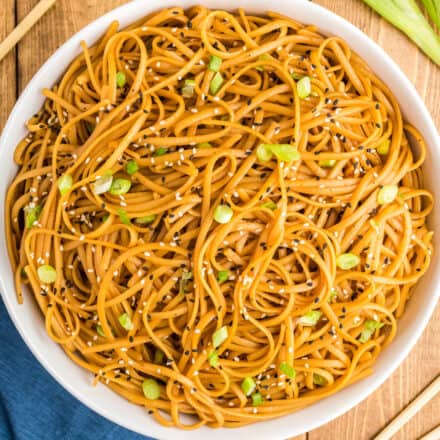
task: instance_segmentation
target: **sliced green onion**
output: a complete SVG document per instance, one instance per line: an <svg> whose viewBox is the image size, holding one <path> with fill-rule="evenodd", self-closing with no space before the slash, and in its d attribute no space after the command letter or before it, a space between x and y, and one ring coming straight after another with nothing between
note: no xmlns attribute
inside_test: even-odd
<svg viewBox="0 0 440 440"><path fill-rule="evenodd" d="M60 177L57 182L59 190L61 194L62 195L66 194L73 185L73 179L71 175L67 174Z"/></svg>
<svg viewBox="0 0 440 440"><path fill-rule="evenodd" d="M331 288L330 290L330 294L328 300L329 304L330 303L332 302L334 298L338 296L338 292L335 288Z"/></svg>
<svg viewBox="0 0 440 440"><path fill-rule="evenodd" d="M214 350L209 354L208 358L210 366L215 367L217 367L219 363L219 358L218 353Z"/></svg>
<svg viewBox="0 0 440 440"><path fill-rule="evenodd" d="M277 204L271 201L270 201L262 204L261 205L262 208L266 208L272 210L276 210L278 208Z"/></svg>
<svg viewBox="0 0 440 440"><path fill-rule="evenodd" d="M120 208L119 207L118 212L119 216L122 223L127 225L131 225L131 221L127 213L124 209Z"/></svg>
<svg viewBox="0 0 440 440"><path fill-rule="evenodd" d="M316 385L320 386L324 386L326 383L327 382L325 378L322 376L318 374L314 373L313 376L313 383Z"/></svg>
<svg viewBox="0 0 440 440"><path fill-rule="evenodd" d="M229 334L227 326L224 326L214 332L212 336L212 342L214 347L217 348L224 342L227 340Z"/></svg>
<svg viewBox="0 0 440 440"><path fill-rule="evenodd" d="M131 181L127 179L120 178L116 178L118 179L113 180L111 187L109 191L112 195L121 195L125 194L130 190L131 186Z"/></svg>
<svg viewBox="0 0 440 440"><path fill-rule="evenodd" d="M273 144L271 148L272 153L281 161L287 161L287 162L299 160L301 156L299 152L297 151L296 147L294 147L288 144Z"/></svg>
<svg viewBox="0 0 440 440"><path fill-rule="evenodd" d="M119 71L121 72L117 72L116 77L116 83L119 88L121 88L125 86L126 82L126 76L123 72Z"/></svg>
<svg viewBox="0 0 440 440"><path fill-rule="evenodd" d="M379 155L387 155L389 152L390 144L390 140L388 139L383 142L382 143L376 150Z"/></svg>
<svg viewBox="0 0 440 440"><path fill-rule="evenodd" d="M162 349L156 348L154 355L154 363L157 364L163 364L164 360L165 353L161 350Z"/></svg>
<svg viewBox="0 0 440 440"><path fill-rule="evenodd" d="M379 191L377 196L377 200L378 204L382 205L390 203L392 203L395 199L398 193L398 186L396 185L383 185Z"/></svg>
<svg viewBox="0 0 440 440"><path fill-rule="evenodd" d="M302 77L297 83L297 88L298 96L302 99L306 98L310 95L312 90L311 85L310 77L306 76Z"/></svg>
<svg viewBox="0 0 440 440"><path fill-rule="evenodd" d="M99 323L96 327L96 332L102 337L106 337L106 336L101 325Z"/></svg>
<svg viewBox="0 0 440 440"><path fill-rule="evenodd" d="M297 72L293 72L291 75L292 79L296 80L300 80L305 77L304 76L304 75L296 73Z"/></svg>
<svg viewBox="0 0 440 440"><path fill-rule="evenodd" d="M187 286L189 281L193 278L193 273L190 271L183 270L182 275L179 282L179 292L183 295L186 291Z"/></svg>
<svg viewBox="0 0 440 440"><path fill-rule="evenodd" d="M257 158L261 161L265 162L270 160L272 157L272 150L271 152L270 144L260 144L257 148L256 152Z"/></svg>
<svg viewBox="0 0 440 440"><path fill-rule="evenodd" d="M424 5L429 15L434 22L436 24L437 28L440 28L440 4L439 0L421 0Z"/></svg>
<svg viewBox="0 0 440 440"><path fill-rule="evenodd" d="M181 91L182 96L188 98L192 97L194 95L194 91L196 83L195 80L186 79L182 88Z"/></svg>
<svg viewBox="0 0 440 440"><path fill-rule="evenodd" d="M126 170L129 175L132 175L137 172L139 168L137 163L135 160L131 160L127 162L126 166Z"/></svg>
<svg viewBox="0 0 440 440"><path fill-rule="evenodd" d="M102 217L102 222L106 222L108 220L109 216L110 215L106 214Z"/></svg>
<svg viewBox="0 0 440 440"><path fill-rule="evenodd" d="M321 312L316 310L313 310L308 312L299 318L298 322L303 326L315 326L319 320L322 314Z"/></svg>
<svg viewBox="0 0 440 440"><path fill-rule="evenodd" d="M211 148L213 147L211 143L207 142L204 142L196 144L196 148L201 149Z"/></svg>
<svg viewBox="0 0 440 440"><path fill-rule="evenodd" d="M255 390L256 388L256 384L254 380L250 377L246 377L242 382L241 387L242 390L246 396L250 396Z"/></svg>
<svg viewBox="0 0 440 440"><path fill-rule="evenodd" d="M214 213L214 220L218 222L218 223L225 224L227 223L232 219L233 215L233 211L229 206L225 205L218 205L215 210Z"/></svg>
<svg viewBox="0 0 440 440"><path fill-rule="evenodd" d="M216 72L218 72L220 69L222 63L222 59L219 57L211 54L208 66L209 70Z"/></svg>
<svg viewBox="0 0 440 440"><path fill-rule="evenodd" d="M142 384L142 388L144 396L148 399L151 400L155 400L159 398L160 396L160 387L158 383L155 379L149 378L150 379L145 379Z"/></svg>
<svg viewBox="0 0 440 440"><path fill-rule="evenodd" d="M269 55L267 54L263 54L258 57L258 61L266 61L270 59ZM259 71L264 71L264 67L263 66L259 66L255 68Z"/></svg>
<svg viewBox="0 0 440 440"><path fill-rule="evenodd" d="M154 151L153 156L157 156L156 157L164 155L168 152L168 149L164 147L160 147Z"/></svg>
<svg viewBox="0 0 440 440"><path fill-rule="evenodd" d="M150 215L136 218L135 221L138 224L144 225L145 224L149 224L154 222L156 218L156 214L152 214Z"/></svg>
<svg viewBox="0 0 440 440"><path fill-rule="evenodd" d="M38 266L37 273L39 278L41 282L49 284L55 282L57 278L57 274L56 269L49 265L43 265L39 267Z"/></svg>
<svg viewBox="0 0 440 440"><path fill-rule="evenodd" d="M98 195L101 194L105 193L110 190L113 180L113 176L111 170L107 171L94 182L93 187L93 192Z"/></svg>
<svg viewBox="0 0 440 440"><path fill-rule="evenodd" d="M375 331L376 330L382 328L385 324L374 320L367 320L364 325L364 328L359 339L360 343L366 343L371 337Z"/></svg>
<svg viewBox="0 0 440 440"><path fill-rule="evenodd" d="M219 91L223 83L223 78L220 72L217 72L212 79L210 85L210 93L214 95Z"/></svg>
<svg viewBox="0 0 440 440"><path fill-rule="evenodd" d="M129 331L133 329L133 325L132 321L130 317L127 313L122 313L118 318L119 322L124 329Z"/></svg>
<svg viewBox="0 0 440 440"><path fill-rule="evenodd" d="M264 403L264 399L261 393L257 392L256 392L251 395L252 401L252 405L254 406L258 406Z"/></svg>
<svg viewBox="0 0 440 440"><path fill-rule="evenodd" d="M229 279L229 271L227 270L222 270L217 273L217 279L221 284Z"/></svg>
<svg viewBox="0 0 440 440"><path fill-rule="evenodd" d="M25 224L28 229L32 228L35 223L38 222L42 209L41 205L34 206L36 207L27 206L24 208L25 220Z"/></svg>
<svg viewBox="0 0 440 440"><path fill-rule="evenodd" d="M280 371L288 377L293 379L294 378L296 377L296 370L291 365L284 361L280 363Z"/></svg>
<svg viewBox="0 0 440 440"><path fill-rule="evenodd" d="M277 158L278 160L287 162L299 160L301 156L297 149L289 144L260 144L257 148L256 154L258 159L264 161L270 160L273 153Z"/></svg>
<svg viewBox="0 0 440 440"><path fill-rule="evenodd" d="M333 159L328 159L326 160L322 160L318 162L319 166L325 168L333 168L336 164L337 161Z"/></svg>
<svg viewBox="0 0 440 440"><path fill-rule="evenodd" d="M346 253L338 256L336 260L336 264L340 269L347 270L351 269L358 265L360 263L360 259L357 255L350 253Z"/></svg>

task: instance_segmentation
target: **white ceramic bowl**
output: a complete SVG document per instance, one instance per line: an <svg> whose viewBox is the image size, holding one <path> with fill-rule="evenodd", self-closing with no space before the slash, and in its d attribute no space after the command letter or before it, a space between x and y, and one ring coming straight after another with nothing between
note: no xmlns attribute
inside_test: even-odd
<svg viewBox="0 0 440 440"><path fill-rule="evenodd" d="M129 403L104 386L91 387L91 375L74 364L46 334L41 314L30 298L25 298L24 304L20 306L16 301L13 278L6 250L3 216L0 231L0 281L1 293L10 315L25 342L48 372L67 390L87 406L114 422L139 433L157 438L179 440L186 439L205 440L208 435L211 440L250 438L254 440L265 439L283 439L306 432L328 422L354 407L384 382L403 360L414 345L428 323L439 296L440 274L438 251L434 256L429 272L418 286L403 318L399 323L399 330L393 343L380 355L373 375L307 408L285 417L233 430L203 428L197 431L183 431L161 427L142 408ZM435 166L440 163L440 140L432 119L411 83L386 53L357 28L325 9L305 0L279 0L272 2L261 0L173 0L139 0L128 3L93 22L64 44L44 65L29 84L18 101L0 138L0 202L3 211L6 189L16 173L16 166L13 161L13 152L16 145L26 133L25 121L40 108L43 102L42 88L52 86L79 52L81 39L92 45L113 20L119 20L122 26L126 26L140 17L161 8L178 5L186 7L199 2L213 8L233 9L240 6L249 11L262 13L269 8L289 16L301 22L315 24L326 34L340 36L347 40L355 51L361 55L384 82L389 85L400 103L406 118L422 132L429 146L428 156L424 167L426 186L434 192L436 199L440 201L440 173L436 173ZM432 229L439 220L440 203L437 203L430 219ZM434 236L436 249L440 249L439 235L438 231Z"/></svg>

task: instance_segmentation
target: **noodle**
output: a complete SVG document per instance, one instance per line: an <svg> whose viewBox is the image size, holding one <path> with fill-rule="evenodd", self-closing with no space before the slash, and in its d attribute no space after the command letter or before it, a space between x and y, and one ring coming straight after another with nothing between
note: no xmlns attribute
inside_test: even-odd
<svg viewBox="0 0 440 440"><path fill-rule="evenodd" d="M126 399L147 408L161 424L183 428L238 426L284 415L315 402L370 374L378 354L395 336L397 324L414 287L429 265L432 247L426 219L432 207L432 194L423 188L422 166L427 146L415 128L403 122L400 108L391 92L341 38L323 36L315 29L274 13L258 16L194 7L186 11L179 8L164 9L120 31L114 22L96 46L84 48L52 90L45 90L45 106L28 123L29 134L16 148L15 159L20 169L7 194L6 211L8 249L16 279L18 301L23 301L22 283L28 286L44 315L47 332L73 360ZM276 147L284 145L299 157L288 160L278 157ZM410 138L419 146L416 158L410 147ZM267 143L269 161L258 152ZM399 191L383 203L380 198Z"/></svg>

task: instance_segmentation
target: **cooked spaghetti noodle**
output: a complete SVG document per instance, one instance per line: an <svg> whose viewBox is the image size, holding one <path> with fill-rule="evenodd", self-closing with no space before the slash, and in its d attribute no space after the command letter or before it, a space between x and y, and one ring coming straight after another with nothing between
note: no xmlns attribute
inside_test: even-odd
<svg viewBox="0 0 440 440"><path fill-rule="evenodd" d="M125 398L148 409L161 424L183 428L238 426L284 415L312 403L370 374L378 354L393 338L412 289L429 265L432 246L425 220L432 207L432 194L423 188L421 165L425 157L425 143L415 128L404 122L397 102L390 91L340 37L323 37L314 26L307 26L275 13L259 16L194 7L185 11L178 7L157 12L120 31L116 22L93 48L85 46L53 90L44 90L45 105L28 123L29 135L16 147L17 176L9 188L6 207L8 249L15 275L18 300L23 301L25 283L44 315L47 332L74 361ZM410 148L410 137L419 147L416 155Z"/></svg>

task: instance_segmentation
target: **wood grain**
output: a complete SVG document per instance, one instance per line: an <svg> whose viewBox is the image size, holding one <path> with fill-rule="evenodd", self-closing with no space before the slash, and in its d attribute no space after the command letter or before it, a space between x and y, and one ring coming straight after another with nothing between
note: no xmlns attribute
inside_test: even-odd
<svg viewBox="0 0 440 440"><path fill-rule="evenodd" d="M296 437L295 440L368 440L384 426L440 372L440 307L437 307L434 317L416 347L402 365L381 388L353 410L321 428L302 436ZM427 59L406 37L380 18L359 0L314 0L319 4L344 17L357 26L383 47L401 67L416 87L432 114L437 125L440 126L440 69ZM55 6L31 31L18 46L17 90L21 91L36 71L55 49L69 37L91 21L111 9L125 2L125 0L58 0ZM427 405L393 440L415 440L438 425L440 421L440 396ZM15 99L15 58L12 52L0 65L1 90L0 127L2 127ZM14 0L0 0L2 4L0 11L0 38L4 38L6 31L11 30L14 23ZM22 19L30 10L38 0L15 0L18 20Z"/></svg>
<svg viewBox="0 0 440 440"><path fill-rule="evenodd" d="M16 100L16 81L15 50L12 50L0 63L0 104L0 130L2 129ZM8 34L12 31L15 26L15 0L2 0L2 5L0 8L0 41L4 40Z"/></svg>

